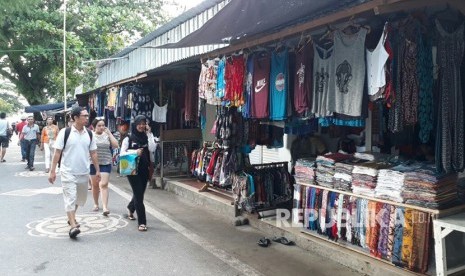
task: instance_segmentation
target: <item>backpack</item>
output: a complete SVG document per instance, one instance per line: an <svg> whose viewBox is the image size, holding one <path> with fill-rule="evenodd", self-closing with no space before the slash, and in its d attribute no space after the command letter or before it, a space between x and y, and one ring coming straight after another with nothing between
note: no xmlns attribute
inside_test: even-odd
<svg viewBox="0 0 465 276"><path fill-rule="evenodd" d="M63 149L64 151L68 139L71 131L71 127L67 127L65 130L64 143L60 157L58 161L58 167L62 166L61 165L61 160L63 152ZM90 141L89 148L92 141L93 136L92 131L87 128L86 129L90 138Z"/></svg>

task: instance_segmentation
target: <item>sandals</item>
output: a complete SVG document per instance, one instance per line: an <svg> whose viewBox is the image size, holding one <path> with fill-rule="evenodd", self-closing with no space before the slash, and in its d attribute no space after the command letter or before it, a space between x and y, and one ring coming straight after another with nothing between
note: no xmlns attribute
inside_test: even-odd
<svg viewBox="0 0 465 276"><path fill-rule="evenodd" d="M136 220L136 218L134 216L133 212L131 212L128 208L128 213L126 214L126 218L130 220Z"/></svg>
<svg viewBox="0 0 465 276"><path fill-rule="evenodd" d="M284 236L282 237L274 237L273 240L275 242L282 243L280 244L291 246L296 244L294 242L289 240L285 237Z"/></svg>
<svg viewBox="0 0 465 276"><path fill-rule="evenodd" d="M81 232L79 228L75 227L73 228L71 228L69 232L69 236L71 239L75 239L80 232Z"/></svg>
<svg viewBox="0 0 465 276"><path fill-rule="evenodd" d="M139 224L138 230L141 231L147 231L147 226L143 224L141 224L140 226Z"/></svg>
<svg viewBox="0 0 465 276"><path fill-rule="evenodd" d="M79 228L80 228L80 224L75 220L75 224L76 226L74 227ZM68 222L67 220L68 225L71 225L69 220Z"/></svg>
<svg viewBox="0 0 465 276"><path fill-rule="evenodd" d="M104 216L108 216L110 213L110 211L108 210L104 211L103 211L102 215Z"/></svg>
<svg viewBox="0 0 465 276"><path fill-rule="evenodd" d="M92 210L92 211L96 212L99 211L99 207L98 206L94 206Z"/></svg>
<svg viewBox="0 0 465 276"><path fill-rule="evenodd" d="M271 243L270 239L269 239L265 237L261 238L260 239L257 243L259 246L264 247L268 247Z"/></svg>

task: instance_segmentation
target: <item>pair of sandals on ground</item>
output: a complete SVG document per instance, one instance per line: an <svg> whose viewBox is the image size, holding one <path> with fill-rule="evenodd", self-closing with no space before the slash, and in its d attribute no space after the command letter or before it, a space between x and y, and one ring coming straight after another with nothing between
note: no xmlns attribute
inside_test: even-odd
<svg viewBox="0 0 465 276"><path fill-rule="evenodd" d="M294 242L289 240L285 237L284 236L282 237L274 237L272 240L275 242L290 246L295 244ZM269 238L263 237L262 239L261 237L257 244L262 247L267 247L271 244L271 240Z"/></svg>
<svg viewBox="0 0 465 276"><path fill-rule="evenodd" d="M134 218L134 213L128 210L128 212L126 216L127 219L132 220L136 220L135 216ZM138 230L141 231L147 231L147 226L145 224L141 224L138 226Z"/></svg>

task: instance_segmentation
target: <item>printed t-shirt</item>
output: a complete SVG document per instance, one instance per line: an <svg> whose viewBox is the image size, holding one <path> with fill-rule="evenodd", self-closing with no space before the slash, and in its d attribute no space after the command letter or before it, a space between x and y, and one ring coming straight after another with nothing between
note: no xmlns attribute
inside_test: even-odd
<svg viewBox="0 0 465 276"><path fill-rule="evenodd" d="M270 69L270 64L271 62L269 53L262 53L254 56L253 84L253 88L251 100L251 118L255 118L259 119L264 118L268 118L269 114L269 109L268 105L269 95Z"/></svg>
<svg viewBox="0 0 465 276"><path fill-rule="evenodd" d="M270 88L270 120L282 120L287 117L288 81L288 50L286 49L281 52L277 53L273 52L271 62L271 74L270 79L271 83Z"/></svg>
<svg viewBox="0 0 465 276"><path fill-rule="evenodd" d="M333 88L329 90L328 99L328 107L329 111L350 116L362 116L362 104L366 72L365 57L365 41L367 30L362 27L358 33L350 35L345 34L341 31L336 31L334 39L334 65L330 74L335 80L331 83Z"/></svg>

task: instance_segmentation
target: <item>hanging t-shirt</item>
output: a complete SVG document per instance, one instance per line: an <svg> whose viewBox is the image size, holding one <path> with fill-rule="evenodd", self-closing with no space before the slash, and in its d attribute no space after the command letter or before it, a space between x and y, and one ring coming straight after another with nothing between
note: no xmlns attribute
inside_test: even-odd
<svg viewBox="0 0 465 276"><path fill-rule="evenodd" d="M245 102L242 109L242 114L244 118L250 118L251 114L251 98L253 90L253 68L254 60L252 55L250 55L247 60L246 69L246 75L245 96Z"/></svg>
<svg viewBox="0 0 465 276"><path fill-rule="evenodd" d="M315 44L314 45L313 75L314 77L313 82L312 105L311 111L315 114L316 117L322 117L331 116L332 112L329 111L327 107L327 100L330 88L330 83L334 81L333 78L330 74L331 69L333 65L333 45L329 49L325 49Z"/></svg>
<svg viewBox="0 0 465 276"><path fill-rule="evenodd" d="M213 60L208 60L202 64L201 73L199 79L199 99L206 99L207 103L213 105L221 105L221 99L216 96L217 80L218 59Z"/></svg>
<svg viewBox="0 0 465 276"><path fill-rule="evenodd" d="M225 95L225 64L226 60L223 56L223 58L219 60L217 72L216 92L216 97L221 98L223 98Z"/></svg>
<svg viewBox="0 0 465 276"><path fill-rule="evenodd" d="M296 112L300 115L304 114L308 109L310 105L310 101L312 82L312 55L313 51L309 45L307 45L301 49L296 51L295 73L294 78L294 107Z"/></svg>
<svg viewBox="0 0 465 276"><path fill-rule="evenodd" d="M270 67L270 55L266 53L254 55L253 76L253 90L251 96L251 118L268 118L269 114L268 102L269 98Z"/></svg>
<svg viewBox="0 0 465 276"><path fill-rule="evenodd" d="M166 119L168 103L163 106L158 106L154 101L154 105L152 113L152 120L159 123L166 123Z"/></svg>
<svg viewBox="0 0 465 276"><path fill-rule="evenodd" d="M289 90L288 85L288 50L286 49L278 53L272 52L271 69L271 74L270 79L271 83L270 90L270 120L283 120L287 117L288 91Z"/></svg>
<svg viewBox="0 0 465 276"><path fill-rule="evenodd" d="M226 59L225 79L226 83L226 88L225 95L224 99L230 101L230 106L234 106L237 107L243 104L244 77L245 71L245 61L243 55L234 55Z"/></svg>
<svg viewBox="0 0 465 276"><path fill-rule="evenodd" d="M340 31L335 31L334 38L334 65L330 74L334 78L334 82L331 82L332 87L329 91L328 98L328 107L329 111L351 116L362 116L362 103L366 71L365 56L365 40L367 32L366 28L361 28L356 34L348 35Z"/></svg>
<svg viewBox="0 0 465 276"><path fill-rule="evenodd" d="M377 45L375 49L371 50L367 49L366 52L367 77L368 87L368 92L369 96L377 94L380 89L386 85L386 78L385 65L389 55L384 46L386 38L387 32L385 28Z"/></svg>

